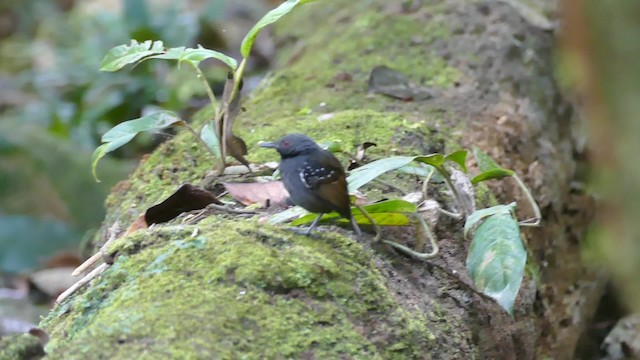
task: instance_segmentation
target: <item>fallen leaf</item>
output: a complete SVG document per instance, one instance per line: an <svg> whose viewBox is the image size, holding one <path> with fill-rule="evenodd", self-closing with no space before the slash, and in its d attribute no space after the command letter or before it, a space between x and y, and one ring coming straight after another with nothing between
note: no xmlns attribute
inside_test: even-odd
<svg viewBox="0 0 640 360"><path fill-rule="evenodd" d="M285 205L289 195L281 181L271 181L269 182L237 183L222 183L232 197L244 205L260 204L264 207L276 205Z"/></svg>
<svg viewBox="0 0 640 360"><path fill-rule="evenodd" d="M140 214L136 220L129 227L126 231L123 236L127 235L141 229L145 229L149 227L146 221L146 213L144 214Z"/></svg>
<svg viewBox="0 0 640 360"><path fill-rule="evenodd" d="M75 266L73 267L64 267L50 268L37 271L30 274L29 278L32 284L39 290L50 297L56 297L61 293L67 289L78 280L72 276Z"/></svg>
<svg viewBox="0 0 640 360"><path fill-rule="evenodd" d="M221 204L213 194L208 191L196 186L189 184L183 184L176 192L160 203L149 208L145 213L145 221L148 225L167 222L175 218L182 213L194 210L202 209L212 203Z"/></svg>
<svg viewBox="0 0 640 360"><path fill-rule="evenodd" d="M68 267L77 267L83 262L81 258L78 253L74 252L68 252L59 252L48 258L44 261L43 266L45 268Z"/></svg>

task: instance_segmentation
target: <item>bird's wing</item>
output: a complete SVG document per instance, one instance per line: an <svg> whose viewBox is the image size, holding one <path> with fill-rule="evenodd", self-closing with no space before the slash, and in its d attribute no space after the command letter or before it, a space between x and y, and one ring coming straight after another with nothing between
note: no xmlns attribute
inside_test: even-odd
<svg viewBox="0 0 640 360"><path fill-rule="evenodd" d="M344 177L344 171L342 166L338 159L330 153L325 151L317 152L307 157L303 163L299 173L300 179L307 188L317 190L322 185L330 184L339 179Z"/></svg>
<svg viewBox="0 0 640 360"><path fill-rule="evenodd" d="M327 151L322 151L308 157L303 164L300 174L300 178L305 186L315 191L319 197L333 205L336 210L342 214L348 213L350 204L345 173L341 163L334 155Z"/></svg>

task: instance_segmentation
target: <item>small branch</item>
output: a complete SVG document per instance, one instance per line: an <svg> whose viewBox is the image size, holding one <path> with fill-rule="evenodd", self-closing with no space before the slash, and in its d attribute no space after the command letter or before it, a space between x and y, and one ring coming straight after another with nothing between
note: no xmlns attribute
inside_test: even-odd
<svg viewBox="0 0 640 360"><path fill-rule="evenodd" d="M100 275L106 271L110 266L109 264L103 263L97 267L66 290L57 297L56 301L56 305L62 302L79 289L84 286L92 280Z"/></svg>
<svg viewBox="0 0 640 360"><path fill-rule="evenodd" d="M88 269L101 260L103 260L108 256L107 251L108 246L112 243L118 238L119 226L119 221L117 221L112 224L108 230L109 237L105 243L101 247L98 252L97 252L88 259L80 265L72 272L72 276L78 276L86 272Z"/></svg>
<svg viewBox="0 0 640 360"><path fill-rule="evenodd" d="M208 205L207 206L206 208L237 214L255 214L259 213L257 211L242 209L238 209L227 207L222 205L214 204L213 203Z"/></svg>
<svg viewBox="0 0 640 360"><path fill-rule="evenodd" d="M525 220L518 223L520 226L531 227L536 227L540 226L542 215L537 203L533 197L531 193L527 187L518 176L514 174L513 177L524 193L534 213L534 218Z"/></svg>

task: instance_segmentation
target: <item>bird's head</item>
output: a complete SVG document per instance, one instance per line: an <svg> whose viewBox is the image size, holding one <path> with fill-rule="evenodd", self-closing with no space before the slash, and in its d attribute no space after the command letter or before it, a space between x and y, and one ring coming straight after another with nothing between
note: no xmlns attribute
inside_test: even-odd
<svg viewBox="0 0 640 360"><path fill-rule="evenodd" d="M275 142L264 142L259 145L262 147L269 148L273 148L278 151L282 158L294 157L300 155L310 153L321 148L312 139L305 135L301 134L288 134L281 138Z"/></svg>

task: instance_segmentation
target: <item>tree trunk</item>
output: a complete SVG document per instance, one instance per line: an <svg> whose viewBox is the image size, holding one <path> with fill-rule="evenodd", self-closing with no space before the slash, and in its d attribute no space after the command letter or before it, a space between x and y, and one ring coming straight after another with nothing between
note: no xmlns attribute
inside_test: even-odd
<svg viewBox="0 0 640 360"><path fill-rule="evenodd" d="M258 140L273 140L288 132L304 132L319 141L339 140L348 151L367 140L379 144L368 153L373 159L394 154L416 155L480 147L505 167L514 170L525 179L543 210L543 228L523 231L529 250L530 271L521 288L512 318L497 305L474 292L464 265L468 243L461 238L461 223L441 218L437 228L442 253L428 262L413 261L385 246L369 246L370 236L356 241L349 232L331 228L316 239L299 236L256 219L217 214L191 225L172 223L119 238L111 250L118 251L114 265L98 279L56 307L42 325L52 338L46 349L50 358L235 358L498 359L571 358L577 342L602 293L602 278L581 263L578 243L589 216L589 201L572 187L580 152L573 140L574 112L556 88L552 66L553 35L536 6L544 7L544 2L432 0L405 2L341 0L310 3L293 12L278 25L275 38L280 45L278 68L244 104L246 110L236 121L236 133L248 143L251 162L276 161L276 153L258 148ZM102 233L122 232L137 216L187 182L201 185L214 162L186 131L165 144L147 158L129 180L115 188L107 203L108 213ZM402 100L366 93L370 71L380 64L398 70L431 95ZM524 196L507 180L493 184L477 201L486 207L492 194L503 204L517 199L520 219L530 215ZM414 232L408 228L385 228L383 237L411 244ZM410 192L422 186L414 177L391 174L388 180ZM382 197L379 191L365 191L371 198Z"/></svg>

